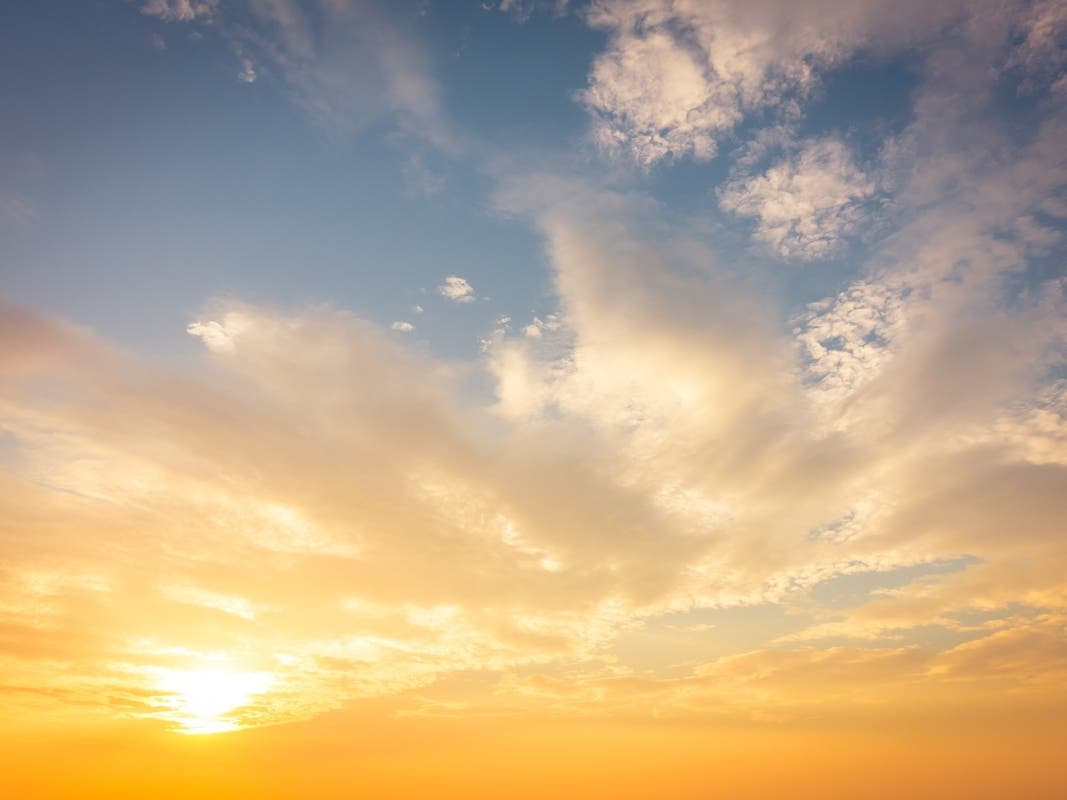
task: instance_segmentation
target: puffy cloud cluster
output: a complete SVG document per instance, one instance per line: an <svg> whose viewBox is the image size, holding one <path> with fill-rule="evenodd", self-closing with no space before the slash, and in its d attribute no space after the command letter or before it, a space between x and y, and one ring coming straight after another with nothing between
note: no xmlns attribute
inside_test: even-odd
<svg viewBox="0 0 1067 800"><path fill-rule="evenodd" d="M689 156L703 161L716 155L719 140L733 129L747 113L772 107L791 115L817 82L820 72L849 58L861 48L880 50L923 41L969 13L989 5L950 1L933 3L868 0L843 5L822 0L740 2L736 0L625 0L593 3L586 15L590 24L609 33L610 46L595 59L582 100L594 116L593 138L605 151L627 157L642 165Z"/></svg>
<svg viewBox="0 0 1067 800"><path fill-rule="evenodd" d="M845 240L866 219L865 204L877 191L877 182L859 169L843 143L832 138L808 142L795 156L774 165L761 175L736 181L723 188L719 193L720 205L726 210L757 219L757 239L783 257L810 260L831 256L839 252Z"/></svg>
<svg viewBox="0 0 1067 800"><path fill-rule="evenodd" d="M1001 54L997 63L988 66L995 72L1018 70L1023 76L1023 89L1052 85L1063 92L1063 4L1055 0L1009 2L949 0L939 2L867 0L842 4L824 0L596 0L584 13L590 25L609 34L609 46L596 57L580 99L593 116L592 138L602 150L645 166L686 157L707 161L718 152L720 142L747 116L758 112L792 120L803 113L803 103L828 69L840 66L859 53L891 53L905 46L938 59L945 40L963 36L993 47Z"/></svg>

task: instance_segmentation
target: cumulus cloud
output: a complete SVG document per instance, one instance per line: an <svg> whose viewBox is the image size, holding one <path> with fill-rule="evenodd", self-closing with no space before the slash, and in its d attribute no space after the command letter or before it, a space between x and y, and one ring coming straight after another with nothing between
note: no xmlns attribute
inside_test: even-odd
<svg viewBox="0 0 1067 800"><path fill-rule="evenodd" d="M450 275L445 278L441 285L437 287L439 294L456 303L468 303L473 302L476 298L475 290L467 280L461 277L454 275Z"/></svg>
<svg viewBox="0 0 1067 800"><path fill-rule="evenodd" d="M877 182L857 167L844 144L838 140L824 139L806 143L795 156L773 166L761 175L736 180L719 191L719 203L723 209L757 220L756 237L772 250L783 257L806 260L829 257L840 252L847 237L855 232L870 214L864 205L877 191Z"/></svg>
<svg viewBox="0 0 1067 800"><path fill-rule="evenodd" d="M390 326L392 330L408 333L414 330L414 325L406 321L393 321Z"/></svg>
<svg viewBox="0 0 1067 800"><path fill-rule="evenodd" d="M773 108L788 116L797 114L798 104L818 84L820 73L844 61L861 48L886 49L906 42L921 43L947 25L988 4L969 4L955 0L937 3L907 2L904 7L888 0L866 0L841 6L820 0L741 2L737 0L628 0L594 2L585 13L589 24L608 33L609 46L597 56L590 71L588 85L578 96L593 116L592 138L604 152L633 160L644 166L688 156L701 161L715 156L719 141L749 112Z"/></svg>

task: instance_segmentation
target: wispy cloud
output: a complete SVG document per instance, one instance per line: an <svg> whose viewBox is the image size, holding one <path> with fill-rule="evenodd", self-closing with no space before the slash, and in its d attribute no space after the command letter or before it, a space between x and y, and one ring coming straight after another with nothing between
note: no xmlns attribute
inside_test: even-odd
<svg viewBox="0 0 1067 800"><path fill-rule="evenodd" d="M229 42L239 63L233 74L241 83L252 83L266 75L283 80L292 98L322 130L332 136L347 136L363 130L381 120L389 118L408 139L452 157L462 150L462 138L441 108L438 88L424 50L406 36L386 12L375 3L331 2L309 5L290 0L241 0L227 5L214 0L146 0L141 12L167 22L195 24Z"/></svg>

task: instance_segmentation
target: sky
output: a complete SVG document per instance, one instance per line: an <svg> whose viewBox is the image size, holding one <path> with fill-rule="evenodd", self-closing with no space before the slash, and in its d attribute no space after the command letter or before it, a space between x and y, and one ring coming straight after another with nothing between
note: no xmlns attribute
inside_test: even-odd
<svg viewBox="0 0 1067 800"><path fill-rule="evenodd" d="M1067 788L1067 247L1067 3L1062 0L143 0L7 0L0 11L0 756L0 794L18 798L461 798L1064 797Z"/></svg>

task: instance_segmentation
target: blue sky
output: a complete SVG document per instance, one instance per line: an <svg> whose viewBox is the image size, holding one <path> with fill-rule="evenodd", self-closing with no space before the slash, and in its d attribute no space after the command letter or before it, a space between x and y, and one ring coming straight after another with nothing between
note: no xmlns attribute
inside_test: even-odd
<svg viewBox="0 0 1067 800"><path fill-rule="evenodd" d="M460 673L488 674L473 702L582 704L583 690L618 692L614 707L699 716L708 704L785 719L806 712L783 689L819 664L859 675L856 698L828 697L853 711L895 693L904 676L972 703L1006 687L1037 707L1063 707L1067 467L1067 227L1067 10L1061 0L747 0L470 0L121 0L90 2L10 0L0 14L0 291L0 411L7 518L26 521L3 541L14 556L0 611L13 627L65 629L88 687L221 652L314 701L296 708L282 694L248 717L282 723L402 690L432 693ZM88 596L124 598L115 634L106 601L73 613ZM12 673L35 676L43 670L31 651L11 658ZM355 687L331 664L373 662ZM43 623L18 602L40 594ZM529 677L571 681L572 695ZM153 718L191 726L175 708ZM616 678L648 681L634 696Z"/></svg>
<svg viewBox="0 0 1067 800"><path fill-rule="evenodd" d="M5 126L4 153L11 179L37 208L34 225L16 231L4 255L7 289L16 299L49 307L125 340L163 346L184 339L182 322L208 294L234 293L268 302L328 300L380 319L410 316L411 305L435 306L434 288L447 274L463 273L494 300L436 325L434 340L449 351L468 353L499 313L525 314L551 303L538 242L523 225L496 215L489 206L488 160L504 148L537 150L549 142L580 140L583 118L568 93L581 85L594 37L575 19L533 18L521 26L506 14L485 12L475 3L419 10L414 4L392 6L389 21L422 52L450 117L462 118L462 135L472 140L462 153L444 153L403 132L378 108L352 110L337 126L308 116L276 70L250 84L234 78L240 63L216 26L167 23L128 4L18 3L4 33L4 92L11 119ZM373 94L377 78L357 76ZM431 193L411 182L431 181Z"/></svg>
<svg viewBox="0 0 1067 800"><path fill-rule="evenodd" d="M4 94L10 99L3 141L7 180L33 209L34 224L13 227L4 256L7 290L14 300L47 307L130 343L172 348L187 345L182 323L206 297L228 293L267 303L330 301L382 321L409 317L413 305L441 306L433 288L448 274L461 273L489 299L457 315L439 307L422 319L427 344L451 355L470 355L499 315L522 319L556 310L541 244L528 225L493 209L494 172L554 160L575 174L642 191L675 213L701 218L731 259L766 267L762 254L746 249L747 227L718 210L713 188L730 175L729 153L776 116L772 108L726 133L723 156L701 163L659 164L639 173L599 159L586 137L587 115L576 97L605 35L584 25L580 12L529 11L529 16L483 8L480 3L397 3L378 9L375 21L414 49L437 98L436 124L464 142L443 148L404 127L383 106L381 76L358 71L347 77L367 106L345 108L348 99L330 98L340 109L330 121L309 112L279 65L265 61L252 84L238 79L241 63L229 26L244 25L249 12L224 8L214 17L184 21L146 12L131 3L72 4L18 2L4 31ZM873 156L882 138L906 124L915 68L900 58L861 54L827 73L795 131L798 136L843 135L866 157ZM816 299L836 289L850 264L816 263L803 277L775 274L794 300Z"/></svg>

